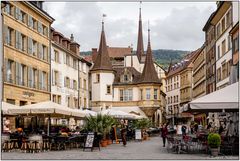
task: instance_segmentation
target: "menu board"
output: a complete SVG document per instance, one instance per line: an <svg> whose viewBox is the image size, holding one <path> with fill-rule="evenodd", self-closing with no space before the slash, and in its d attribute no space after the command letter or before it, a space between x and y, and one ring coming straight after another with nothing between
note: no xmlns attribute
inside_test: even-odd
<svg viewBox="0 0 240 161"><path fill-rule="evenodd" d="M92 150L93 146L94 138L94 133L88 133L87 136L86 141L85 139L84 149L87 148L91 148Z"/></svg>
<svg viewBox="0 0 240 161"><path fill-rule="evenodd" d="M135 140L142 140L142 134L141 129L136 129L135 132Z"/></svg>

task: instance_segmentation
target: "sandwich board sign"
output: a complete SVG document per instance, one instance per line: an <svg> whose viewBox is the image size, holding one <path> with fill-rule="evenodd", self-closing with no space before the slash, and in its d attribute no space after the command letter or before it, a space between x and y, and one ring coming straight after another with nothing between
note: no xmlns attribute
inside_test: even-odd
<svg viewBox="0 0 240 161"><path fill-rule="evenodd" d="M87 134L87 138L86 138L83 150L84 152L84 150L89 148L89 150L90 148L92 152L93 151L93 147L94 137L94 133L92 132Z"/></svg>
<svg viewBox="0 0 240 161"><path fill-rule="evenodd" d="M135 132L135 140L142 140L142 134L141 129L136 129Z"/></svg>

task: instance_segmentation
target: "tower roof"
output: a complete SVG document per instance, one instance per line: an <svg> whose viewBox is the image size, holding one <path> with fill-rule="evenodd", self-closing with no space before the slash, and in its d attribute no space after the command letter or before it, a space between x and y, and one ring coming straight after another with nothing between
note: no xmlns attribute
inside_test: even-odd
<svg viewBox="0 0 240 161"><path fill-rule="evenodd" d="M159 79L156 71L154 65L152 57L152 53L150 39L150 29L148 29L148 42L146 58L143 71L141 77L139 84L140 83L159 83L159 84L161 83Z"/></svg>
<svg viewBox="0 0 240 161"><path fill-rule="evenodd" d="M138 34L137 49L136 53L138 57L139 61L141 61L141 57L144 53L143 37L142 30L142 26L141 11L141 6L139 9L139 19Z"/></svg>
<svg viewBox="0 0 240 161"><path fill-rule="evenodd" d="M90 70L93 71L100 70L104 70L113 71L112 66L108 53L106 42L104 28L104 22L102 22L102 28L100 42L98 53L96 60L94 63L94 65L92 69Z"/></svg>

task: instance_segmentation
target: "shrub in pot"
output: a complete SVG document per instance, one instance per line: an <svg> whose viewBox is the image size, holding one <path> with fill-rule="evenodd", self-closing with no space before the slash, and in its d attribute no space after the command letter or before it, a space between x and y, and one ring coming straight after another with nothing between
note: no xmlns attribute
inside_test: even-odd
<svg viewBox="0 0 240 161"><path fill-rule="evenodd" d="M213 157L218 156L219 151L219 147L221 143L221 138L219 134L217 133L211 133L209 134L207 140L208 138L208 144L211 150L211 153Z"/></svg>

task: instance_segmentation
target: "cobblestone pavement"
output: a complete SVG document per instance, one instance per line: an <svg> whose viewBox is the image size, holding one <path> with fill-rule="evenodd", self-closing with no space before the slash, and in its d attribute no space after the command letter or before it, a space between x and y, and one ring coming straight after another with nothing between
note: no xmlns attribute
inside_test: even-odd
<svg viewBox="0 0 240 161"><path fill-rule="evenodd" d="M105 148L101 148L101 151L95 150L92 152L85 151L84 153L82 149L75 149L63 151L54 151L37 153L33 153L11 152L6 152L2 153L2 160L11 159L32 159L30 160L37 159L65 159L63 160L72 159L147 159L145 160L154 159L158 160L161 159L171 159L175 160L184 159L202 159L200 160L207 159L218 159L222 160L231 159L238 160L239 156L224 156L226 157L221 156L212 158L208 155L204 154L173 154L167 152L166 148L162 147L162 139L159 137L152 137L147 141L137 142L133 141L129 142L125 148L122 144L113 144Z"/></svg>

